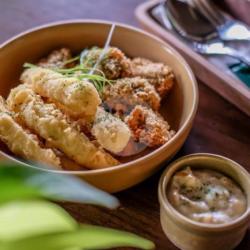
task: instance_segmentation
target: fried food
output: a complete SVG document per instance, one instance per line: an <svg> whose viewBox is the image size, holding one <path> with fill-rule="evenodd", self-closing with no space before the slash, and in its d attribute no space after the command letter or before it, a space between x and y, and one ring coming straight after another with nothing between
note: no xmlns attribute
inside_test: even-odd
<svg viewBox="0 0 250 250"><path fill-rule="evenodd" d="M133 134L134 139L139 142L145 144L150 147L154 147L162 145L166 142L172 138L175 133L173 130L170 130L170 127L167 121L162 118L159 113L154 112L153 110L143 106L137 105L132 111L125 119L125 123L126 122L130 128Z"/></svg>
<svg viewBox="0 0 250 250"><path fill-rule="evenodd" d="M50 53L47 57L43 58L38 62L38 66L46 68L61 68L65 67L65 63L71 59L72 58L71 51L67 48L60 48L62 49L55 50ZM68 66L70 66L69 64Z"/></svg>
<svg viewBox="0 0 250 250"><path fill-rule="evenodd" d="M133 78L125 78L119 79L113 84L106 87L104 92L102 98L106 105L112 110L114 110L119 113L128 113L137 105L141 105L149 107L154 110L158 110L160 106L160 97L153 86L145 79L138 77Z"/></svg>
<svg viewBox="0 0 250 250"><path fill-rule="evenodd" d="M30 133L29 131L25 130L14 120L13 115L7 108L4 99L0 96L0 138L8 147L11 151L17 155L22 157L25 159L38 162L60 168L60 160L55 154L52 149L47 149L42 147L41 143L36 135Z"/></svg>
<svg viewBox="0 0 250 250"><path fill-rule="evenodd" d="M153 85L160 96L163 97L171 90L174 84L174 76L173 72L171 68L165 64L161 63L156 63L144 58L134 58L126 65L128 65L127 69L123 72L123 76L126 77L134 77L138 76L146 79Z"/></svg>
<svg viewBox="0 0 250 250"><path fill-rule="evenodd" d="M128 59L120 49L114 47L110 47L104 58L102 60L98 66L98 69L102 70L105 75L107 79L116 79L120 78L123 73L124 70L128 67L127 62ZM102 52L103 49L95 47L93 48L87 52L83 62L85 66L91 68L94 66Z"/></svg>
<svg viewBox="0 0 250 250"><path fill-rule="evenodd" d="M149 83L153 85L160 96L163 97L167 95L172 88L174 84L174 75L172 69L167 65L163 63L157 63L147 59L138 57L139 58L129 59L119 48L111 47L108 51L104 58L100 63L98 69L102 70L106 77L113 80L126 77L139 77L147 79ZM102 48L94 47L86 53L84 60L84 65L90 68L94 66L102 52Z"/></svg>
<svg viewBox="0 0 250 250"><path fill-rule="evenodd" d="M10 94L7 100L7 103L10 109L17 113L19 118L24 122L26 126L43 138L56 148L64 152L66 156L78 163L90 169L97 169L117 165L119 162L110 155L90 142L88 138L69 122L65 115L53 104L44 102L40 96L36 94L33 90L26 85L23 84L11 90Z"/></svg>
<svg viewBox="0 0 250 250"><path fill-rule="evenodd" d="M93 126L91 131L92 133L96 138L99 144L104 148L114 153L118 153L122 151L126 146L131 136L131 133L128 127L123 121L118 118L107 112L102 108L98 108Z"/></svg>
<svg viewBox="0 0 250 250"><path fill-rule="evenodd" d="M24 64L27 69L22 73L20 80L22 84L12 90L7 101L8 109L12 111L1 111L5 109L4 102L0 108L0 137L9 147L15 153L27 159L36 160L51 164L67 170L98 169L118 165L119 163L111 154L116 155L122 162L132 158L121 158L133 155L138 155L148 147L157 147L162 145L174 136L175 131L171 130L169 125L159 113L161 101L173 87L175 79L172 69L163 63L156 63L144 58L129 58L118 48L110 47L104 52L103 48L94 47L84 49L79 55L72 57L70 49L64 48L52 51L47 57L42 59L35 65L28 63Z"/></svg>
<svg viewBox="0 0 250 250"><path fill-rule="evenodd" d="M74 117L84 117L91 120L95 115L98 106L101 102L99 95L93 84L87 81L80 80L74 77L65 77L59 73L53 71L53 70L37 67L36 67L25 70L21 77L21 81L30 85L33 90L38 94L44 97L48 98L55 103L69 114Z"/></svg>

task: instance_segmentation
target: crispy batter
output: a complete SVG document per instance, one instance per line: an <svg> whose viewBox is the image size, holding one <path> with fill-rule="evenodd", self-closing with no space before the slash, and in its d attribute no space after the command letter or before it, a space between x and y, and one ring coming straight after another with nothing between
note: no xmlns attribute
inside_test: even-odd
<svg viewBox="0 0 250 250"><path fill-rule="evenodd" d="M124 70L126 70L126 67L128 67L127 62L128 59L120 49L113 47L111 47L103 59L100 63L98 67L99 69L103 71L107 79L116 79L120 78ZM99 57L103 49L95 47L94 46L87 54L84 61L86 67L92 68L95 64Z"/></svg>
<svg viewBox="0 0 250 250"><path fill-rule="evenodd" d="M160 106L160 98L154 87L150 85L148 81L139 77L133 78L125 78L117 80L113 85L107 86L102 96L103 100L107 106L111 109L116 111L120 113L128 113L137 105L141 105L149 107L154 110L158 110Z"/></svg>
<svg viewBox="0 0 250 250"><path fill-rule="evenodd" d="M94 118L97 108L97 107L101 102L99 95L97 91L93 85L87 81L82 81L76 78L72 77L65 77L59 73L53 71L53 70L36 67L25 70L21 77L21 81L30 85L34 91L43 97L49 98L51 100L73 117L84 117L90 120Z"/></svg>
<svg viewBox="0 0 250 250"><path fill-rule="evenodd" d="M150 147L153 147L162 145L170 139L172 138L175 132L171 130L169 124L159 114L155 112L151 109L138 105L132 111L129 116L126 117L125 121L130 128L133 134L135 140L141 143L143 143Z"/></svg>
<svg viewBox="0 0 250 250"><path fill-rule="evenodd" d="M57 157L59 157L61 162L61 166L63 170L76 171L83 170L87 170L87 168L85 168L81 165L78 164L74 161L68 158L65 154L60 151L56 149L54 149L54 151ZM50 147L52 146L48 143L46 143L46 146Z"/></svg>
<svg viewBox="0 0 250 250"><path fill-rule="evenodd" d="M47 149L42 147L41 143L36 135L30 133L29 131L25 130L14 120L13 115L10 111L8 111L4 101L2 97L0 97L0 138L8 147L11 151L17 155L22 157L25 159L42 163L54 166L60 168L60 160L51 149Z"/></svg>
<svg viewBox="0 0 250 250"><path fill-rule="evenodd" d="M13 89L8 97L7 102L11 110L18 113L19 118L30 128L56 148L57 148L63 152L71 159L72 159L77 163L91 169L105 168L106 167L117 165L119 162L110 155L92 144L86 136L78 131L77 127L75 127L70 123L62 112L56 108L54 104L49 104L44 102L39 95L35 94L35 92L26 85L20 85Z"/></svg>
<svg viewBox="0 0 250 250"><path fill-rule="evenodd" d="M103 107L98 107L95 117L94 121L90 123L84 119L80 119L76 120L76 124L82 132L89 137L92 142L96 140L96 144L113 153L117 153L123 150L126 146L128 142L131 137L131 133L126 123L124 122L118 117L104 110Z"/></svg>
<svg viewBox="0 0 250 250"><path fill-rule="evenodd" d="M117 153L122 151L126 146L130 138L131 134L129 129L127 125L120 119L107 112L102 108L98 108L93 126L91 131L92 133L96 138L99 144L106 149L114 153Z"/></svg>
<svg viewBox="0 0 250 250"><path fill-rule="evenodd" d="M139 76L143 78L146 78L155 88L161 97L163 97L172 89L174 82L174 76L173 72L171 68L165 64L161 63L156 63L144 58L135 58L131 60L130 59L129 67L123 72L123 76L126 77L132 77Z"/></svg>
<svg viewBox="0 0 250 250"><path fill-rule="evenodd" d="M49 68L62 68L64 67L64 63L72 58L71 51L67 48L60 48L62 49L54 50L46 57L41 59L38 63L38 64L40 67ZM70 66L69 64L68 66Z"/></svg>

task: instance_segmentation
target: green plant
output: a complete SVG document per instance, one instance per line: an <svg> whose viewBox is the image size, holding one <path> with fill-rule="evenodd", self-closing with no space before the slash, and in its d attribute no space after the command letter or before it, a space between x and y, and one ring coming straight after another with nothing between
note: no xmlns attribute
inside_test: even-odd
<svg viewBox="0 0 250 250"><path fill-rule="evenodd" d="M0 164L0 250L68 250L91 249L104 249L123 246L135 247L143 249L153 249L154 245L152 242L130 233L120 231L106 228L79 224L65 211L59 206L47 200L64 201L69 201L99 205L111 208L116 208L119 204L118 200L114 197L93 187L88 184L69 175L46 171L40 169L30 168L8 164Z"/></svg>

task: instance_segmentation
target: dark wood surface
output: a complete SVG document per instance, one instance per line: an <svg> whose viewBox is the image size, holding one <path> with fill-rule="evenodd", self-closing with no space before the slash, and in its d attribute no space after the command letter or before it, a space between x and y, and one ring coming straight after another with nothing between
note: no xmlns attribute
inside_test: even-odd
<svg viewBox="0 0 250 250"><path fill-rule="evenodd" d="M207 152L214 153L226 156L238 162L250 171L250 118L245 115L233 106L200 82L199 83L199 90L200 98L198 111L191 134L182 149L176 157L192 153L201 152ZM53 21L68 19L83 18L88 18L103 19L127 23L132 25L139 26L134 16L134 8L144 0L58 0L54 1L48 0L0 0L0 42L1 42L22 31L31 27ZM128 190L122 192L117 195L121 202L122 206L119 210L112 211L91 206L72 204L63 204L63 207L75 217L79 222L105 226L126 230L133 232L150 239L154 241L158 250L172 250L177 249L165 236L161 228L159 217L159 205L157 199L157 188L160 172L141 184ZM250 250L250 230L248 230L246 237L237 249L246 250Z"/></svg>

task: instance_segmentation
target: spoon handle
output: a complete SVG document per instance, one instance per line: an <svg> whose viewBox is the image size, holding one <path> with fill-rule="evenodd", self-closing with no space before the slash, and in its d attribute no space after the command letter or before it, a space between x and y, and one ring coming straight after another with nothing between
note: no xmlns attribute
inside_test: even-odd
<svg viewBox="0 0 250 250"><path fill-rule="evenodd" d="M230 53L225 54L227 55L237 59L243 63L249 66L250 68L250 59L246 58L245 56L240 54L235 50L236 51L232 50L231 49Z"/></svg>

